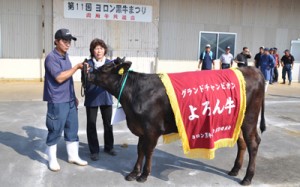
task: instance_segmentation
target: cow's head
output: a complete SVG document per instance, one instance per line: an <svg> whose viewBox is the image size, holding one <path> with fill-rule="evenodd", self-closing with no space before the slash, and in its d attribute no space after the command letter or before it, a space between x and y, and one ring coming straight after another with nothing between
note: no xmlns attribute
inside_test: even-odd
<svg viewBox="0 0 300 187"><path fill-rule="evenodd" d="M94 69L93 72L89 73L88 80L94 84L101 86L109 91L109 90L113 90L116 89L111 87L116 87L120 81L120 80L124 74L128 71L132 64L133 63L129 61L125 61L125 57L121 59L119 57L109 63L107 63L97 69Z"/></svg>
<svg viewBox="0 0 300 187"><path fill-rule="evenodd" d="M106 73L117 74L121 76L126 72L128 71L132 64L133 63L129 61L125 61L125 57L121 58L118 57L112 61L111 62L111 63L106 64L100 67L97 71L104 73Z"/></svg>

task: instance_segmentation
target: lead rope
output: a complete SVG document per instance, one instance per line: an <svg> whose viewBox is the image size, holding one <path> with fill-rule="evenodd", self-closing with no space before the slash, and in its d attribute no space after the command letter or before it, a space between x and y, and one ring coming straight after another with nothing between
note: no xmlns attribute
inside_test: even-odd
<svg viewBox="0 0 300 187"><path fill-rule="evenodd" d="M121 88L119 94L118 99L117 108L119 108L120 99L124 88L128 77L129 71L130 71L132 70L128 70L126 73L124 80L123 80Z"/></svg>
<svg viewBox="0 0 300 187"><path fill-rule="evenodd" d="M85 59L83 63L83 71L82 75L83 77L81 81L82 81L81 90L81 96L84 97L85 95L86 90L87 78L87 64L84 63L87 63L87 59Z"/></svg>

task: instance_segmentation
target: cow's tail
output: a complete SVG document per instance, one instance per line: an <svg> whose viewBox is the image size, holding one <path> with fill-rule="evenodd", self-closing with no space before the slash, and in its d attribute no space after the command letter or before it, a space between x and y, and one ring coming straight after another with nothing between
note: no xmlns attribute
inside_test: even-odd
<svg viewBox="0 0 300 187"><path fill-rule="evenodd" d="M265 105L265 99L264 96L262 100L261 115L260 128L262 134L266 129L266 126L264 113Z"/></svg>

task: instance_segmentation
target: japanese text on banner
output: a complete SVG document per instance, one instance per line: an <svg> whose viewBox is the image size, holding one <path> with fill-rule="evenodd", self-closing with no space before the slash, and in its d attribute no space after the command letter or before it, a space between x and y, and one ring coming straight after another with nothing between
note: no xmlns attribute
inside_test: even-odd
<svg viewBox="0 0 300 187"><path fill-rule="evenodd" d="M67 18L91 19L108 20L122 21L145 22L152 22L152 6L140 5L126 4L104 3L91 2L81 1L64 1L64 17Z"/></svg>

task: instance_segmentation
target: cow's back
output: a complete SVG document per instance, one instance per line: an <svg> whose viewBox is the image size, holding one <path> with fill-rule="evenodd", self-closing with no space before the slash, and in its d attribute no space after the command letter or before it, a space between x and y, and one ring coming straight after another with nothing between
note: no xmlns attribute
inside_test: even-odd
<svg viewBox="0 0 300 187"><path fill-rule="evenodd" d="M126 103L126 105L123 105L124 109L127 113L126 112L128 127L133 133L137 135L143 134L144 130L148 128L148 126L152 126L151 129L156 129L162 134L168 134L173 132L177 132L174 116L169 100L167 96L165 88L159 77L159 74L144 74L140 73L132 72L128 79L128 81L124 91L126 95L130 95L130 97ZM137 128L136 124L140 124L143 125ZM126 92L131 92L131 94L126 94ZM126 89L126 87L129 88L131 89ZM152 127L155 126L155 128Z"/></svg>

